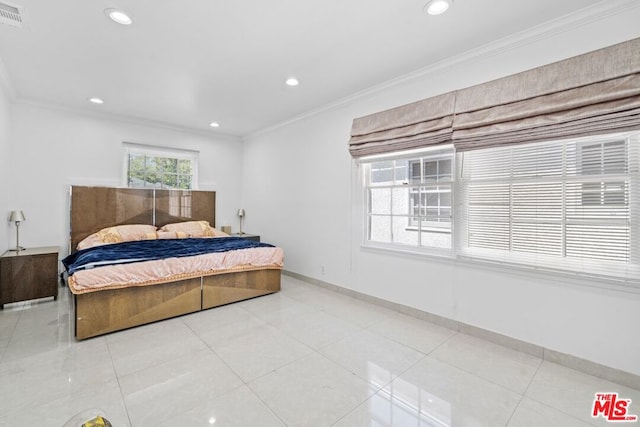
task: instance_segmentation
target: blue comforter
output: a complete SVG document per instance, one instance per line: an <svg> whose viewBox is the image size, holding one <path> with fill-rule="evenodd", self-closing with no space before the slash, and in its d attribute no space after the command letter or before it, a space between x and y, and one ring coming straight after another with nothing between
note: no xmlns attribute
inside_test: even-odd
<svg viewBox="0 0 640 427"><path fill-rule="evenodd" d="M226 237L222 238L203 238L169 239L150 240L127 242L106 245L80 250L66 257L62 261L69 275L71 275L77 271L101 266L122 264L176 257L182 257L260 247L274 247L271 245L237 237Z"/></svg>

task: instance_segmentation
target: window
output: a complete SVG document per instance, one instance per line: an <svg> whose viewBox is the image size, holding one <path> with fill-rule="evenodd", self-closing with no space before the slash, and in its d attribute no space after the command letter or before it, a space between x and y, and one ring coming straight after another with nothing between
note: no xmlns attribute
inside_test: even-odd
<svg viewBox="0 0 640 427"><path fill-rule="evenodd" d="M367 209L367 226L366 243L374 246L394 245L440 251L451 249L452 181L453 149L442 149L371 158L361 160L363 166Z"/></svg>
<svg viewBox="0 0 640 427"><path fill-rule="evenodd" d="M639 254L637 244L639 206L637 190L639 184L638 163L638 137L615 136L556 142L527 144L465 152L458 155L459 177L458 244L457 250L460 255L550 269L557 269L589 274L638 279Z"/></svg>
<svg viewBox="0 0 640 427"><path fill-rule="evenodd" d="M475 150L454 154L451 148L406 152L360 159L364 187L365 246L424 252L551 271L560 271L640 283L640 133L609 135L559 141L521 144Z"/></svg>
<svg viewBox="0 0 640 427"><path fill-rule="evenodd" d="M428 158L421 161L417 160L409 161L409 168L411 172L411 182L412 186L410 192L411 196L410 200L412 217L410 219L410 225L415 227L419 225L420 219L424 220L423 227L446 229L450 232L451 212L451 185L424 187L417 186L418 184L451 181L452 175L451 170L452 158L446 158Z"/></svg>
<svg viewBox="0 0 640 427"><path fill-rule="evenodd" d="M173 149L125 143L125 158L126 186L131 187L141 187L175 189L195 189L197 181L197 152L193 151Z"/></svg>

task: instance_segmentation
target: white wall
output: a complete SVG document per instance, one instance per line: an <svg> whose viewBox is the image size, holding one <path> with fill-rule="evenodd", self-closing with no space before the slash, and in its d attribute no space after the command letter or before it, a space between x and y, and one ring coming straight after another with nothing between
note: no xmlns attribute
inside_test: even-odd
<svg viewBox="0 0 640 427"><path fill-rule="evenodd" d="M629 7L626 11L588 19L550 31L468 56L413 79L408 79L297 121L245 138L244 154L243 203L247 211L246 230L263 235L263 240L283 246L285 253L285 269L344 287L473 325L640 375L640 343L637 327L640 322L640 296L590 286L589 282L569 283L559 278L551 280L460 263L371 251L360 248L362 222L358 212L358 190L354 188L354 166L347 151L350 127L353 118L504 76L640 36L640 8Z"/></svg>
<svg viewBox="0 0 640 427"><path fill-rule="evenodd" d="M8 158L9 148L10 107L9 96L2 82L0 80L0 254L13 245L9 240L9 224L7 220L9 211L8 184L9 176L8 172L9 166L9 162Z"/></svg>
<svg viewBox="0 0 640 427"><path fill-rule="evenodd" d="M123 186L123 141L195 150L199 151L199 190L217 190L217 217L218 225L232 222L240 202L240 191L242 144L237 138L211 136L159 127L120 121L99 116L82 115L61 110L14 103L11 113L12 119L10 153L8 157L9 175L12 179L9 188L9 204L15 209L22 209L27 219L21 227L21 246L36 246L59 245L63 254L67 252L69 231L68 192L69 185ZM7 181L2 181L0 189L7 188Z"/></svg>

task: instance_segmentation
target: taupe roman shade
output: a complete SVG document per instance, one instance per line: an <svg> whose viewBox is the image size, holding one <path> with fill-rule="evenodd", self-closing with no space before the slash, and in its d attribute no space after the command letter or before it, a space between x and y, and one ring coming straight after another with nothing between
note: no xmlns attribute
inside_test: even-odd
<svg viewBox="0 0 640 427"><path fill-rule="evenodd" d="M451 143L452 127L455 99L455 94L452 92L434 97L353 120L349 149L353 157L358 157L422 147L435 144Z"/></svg>
<svg viewBox="0 0 640 427"><path fill-rule="evenodd" d="M456 104L453 139L457 151L501 145L531 142L631 130L640 128L640 38L626 42L462 90L456 92Z"/></svg>
<svg viewBox="0 0 640 427"><path fill-rule="evenodd" d="M640 129L640 38L612 46L517 74L360 118L354 120L349 145L352 156L357 157L453 142L457 151L463 151L501 145L550 140Z"/></svg>

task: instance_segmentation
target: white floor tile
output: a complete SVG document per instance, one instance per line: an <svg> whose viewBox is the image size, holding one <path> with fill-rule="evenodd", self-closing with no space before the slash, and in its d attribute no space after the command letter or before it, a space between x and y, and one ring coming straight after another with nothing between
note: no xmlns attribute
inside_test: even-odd
<svg viewBox="0 0 640 427"><path fill-rule="evenodd" d="M72 339L73 331L69 328L48 327L48 328L37 329L33 332L29 334L23 333L19 335L15 333L7 344L3 355L2 362L6 362L11 361L41 353L46 353L53 349L65 346Z"/></svg>
<svg viewBox="0 0 640 427"><path fill-rule="evenodd" d="M534 374L542 362L539 358L463 334L456 334L431 354L432 357L479 376L518 393L523 394L533 378Z"/></svg>
<svg viewBox="0 0 640 427"><path fill-rule="evenodd" d="M261 312L258 310L252 312L252 315L259 319L268 323L295 323L295 322L299 316L308 315L321 312L320 310L304 303L300 303L293 299L290 299L293 303L282 308Z"/></svg>
<svg viewBox="0 0 640 427"><path fill-rule="evenodd" d="M108 335L106 339L117 374L122 376L168 361L208 348L206 344L186 325L182 322L171 322L164 321L130 330Z"/></svg>
<svg viewBox="0 0 640 427"><path fill-rule="evenodd" d="M456 424L452 423L451 407L449 403L426 392L419 393L403 392L394 394L383 388L333 426L338 427L370 427L374 426L395 427L432 427L465 426L461 423ZM474 427L479 427L481 424L468 424Z"/></svg>
<svg viewBox="0 0 640 427"><path fill-rule="evenodd" d="M72 341L65 343L60 343L44 352L37 352L22 358L0 363L0 380L6 375L21 375L30 376L37 380L47 379L48 375L73 373L86 368L92 368L104 365L112 366L112 360L104 338L98 338L78 342Z"/></svg>
<svg viewBox="0 0 640 427"><path fill-rule="evenodd" d="M283 274L281 280L281 289L287 296L291 297L298 293L302 293L306 292L313 291L320 289L319 287L308 283L299 279Z"/></svg>
<svg viewBox="0 0 640 427"><path fill-rule="evenodd" d="M11 337L20 316L20 312L14 311L10 311L0 310L0 340L6 340L8 341Z"/></svg>
<svg viewBox="0 0 640 427"><path fill-rule="evenodd" d="M426 356L424 354L384 337L367 331L362 331L346 338L336 343L320 349L319 352L369 383L376 389L383 387Z"/></svg>
<svg viewBox="0 0 640 427"><path fill-rule="evenodd" d="M404 315L398 314L388 319L384 320L369 327L368 329L421 352L425 354L429 354L436 348L441 345L457 332L434 324L429 322Z"/></svg>
<svg viewBox="0 0 640 427"><path fill-rule="evenodd" d="M217 309L206 310L190 314L181 318L183 322L193 330L196 334L201 335L208 333L214 328L219 328L232 323L249 321L253 317L250 313L242 309L237 303L225 306L215 308Z"/></svg>
<svg viewBox="0 0 640 427"><path fill-rule="evenodd" d="M279 292L277 293L267 295L257 298L240 302L239 306L251 313L258 316L285 309L291 309L292 307L299 306L306 307L306 305Z"/></svg>
<svg viewBox="0 0 640 427"><path fill-rule="evenodd" d="M94 386L90 388L91 392L78 393L72 396L66 395L52 397L49 401L34 405L30 405L27 409L11 414L4 418L7 426L15 427L20 426L41 425L53 427L64 426L70 419L74 419L79 413L86 413L89 409L98 408L104 414L114 427L125 427L130 426L129 420L124 403L121 398L117 382L115 381L105 382L98 387Z"/></svg>
<svg viewBox="0 0 640 427"><path fill-rule="evenodd" d="M519 405L512 417L507 427L589 427L592 425L564 413L560 411L525 397Z"/></svg>
<svg viewBox="0 0 640 427"><path fill-rule="evenodd" d="M391 318L397 314L391 310L347 297L327 306L322 309L326 312L361 327L367 327Z"/></svg>
<svg viewBox="0 0 640 427"><path fill-rule="evenodd" d="M189 336L194 334L182 320L188 316L182 316L152 323L145 325L111 333L104 336L110 346L115 349L118 345L134 349L146 347L150 344L161 344L173 339L178 339L184 336Z"/></svg>
<svg viewBox="0 0 640 427"><path fill-rule="evenodd" d="M307 310L303 311L296 310L292 311L282 311L278 317L272 317L268 323L305 344L314 349L318 349L342 339L362 330L351 323L321 311Z"/></svg>
<svg viewBox="0 0 640 427"><path fill-rule="evenodd" d="M317 309L326 309L343 302L353 300L349 297L320 287L315 286L311 288L307 287L301 291L288 293L289 297Z"/></svg>
<svg viewBox="0 0 640 427"><path fill-rule="evenodd" d="M384 388L380 393L386 393L386 399L393 403L394 408L401 403L406 405L411 415L403 414L403 416L428 417L438 420L446 425L461 426L505 426L522 397L518 394L471 374L427 356Z"/></svg>
<svg viewBox="0 0 640 427"><path fill-rule="evenodd" d="M538 401L588 423L600 426L612 425L602 417L592 418L591 413L596 393L617 392L620 398L632 399L633 414L640 416L640 406L636 402L640 403L640 391L632 389L585 374L545 361L536 374L525 395L530 398Z"/></svg>
<svg viewBox="0 0 640 427"><path fill-rule="evenodd" d="M242 385L242 381L210 350L202 350L189 355L183 356L136 372L131 374L119 377L120 387L126 403L133 424L142 426L151 425L159 421L174 417L235 388Z"/></svg>
<svg viewBox="0 0 640 427"><path fill-rule="evenodd" d="M348 413L351 409L367 399L373 394L374 390L367 383L331 361L318 354L314 354L288 365L256 380L251 382L249 386L272 411L289 426L330 426Z"/></svg>
<svg viewBox="0 0 640 427"><path fill-rule="evenodd" d="M13 336L18 337L34 333L34 331L53 330L59 329L64 330L72 330L72 321L73 316L67 307L57 304L53 300L48 303L40 305L28 310L22 310L19 320L16 324Z"/></svg>
<svg viewBox="0 0 640 427"><path fill-rule="evenodd" d="M266 322L254 316L250 316L249 318L221 325L214 323L209 323L207 328L201 326L200 338L211 348L215 351L228 346L235 342L244 340L258 334L265 329Z"/></svg>
<svg viewBox="0 0 640 427"><path fill-rule="evenodd" d="M265 406L247 386L241 386L227 393L200 404L188 411L179 414L155 425L161 427L189 426L194 427L209 427L217 425L232 427L258 426L263 427L285 427L284 423L276 417L274 413Z"/></svg>
<svg viewBox="0 0 640 427"><path fill-rule="evenodd" d="M101 364L91 367L87 367L70 372L53 372L39 376L29 371L2 376L0 383L0 414L7 415L15 415L48 405L52 401L63 399L71 401L74 397L86 394L88 390L102 389L106 383L116 383L116 377L112 364Z"/></svg>
<svg viewBox="0 0 640 427"><path fill-rule="evenodd" d="M214 351L246 382L250 381L303 357L314 351L309 347L290 337L272 326L265 324L254 329L251 333L243 335L241 338L229 341L227 345L223 344Z"/></svg>

